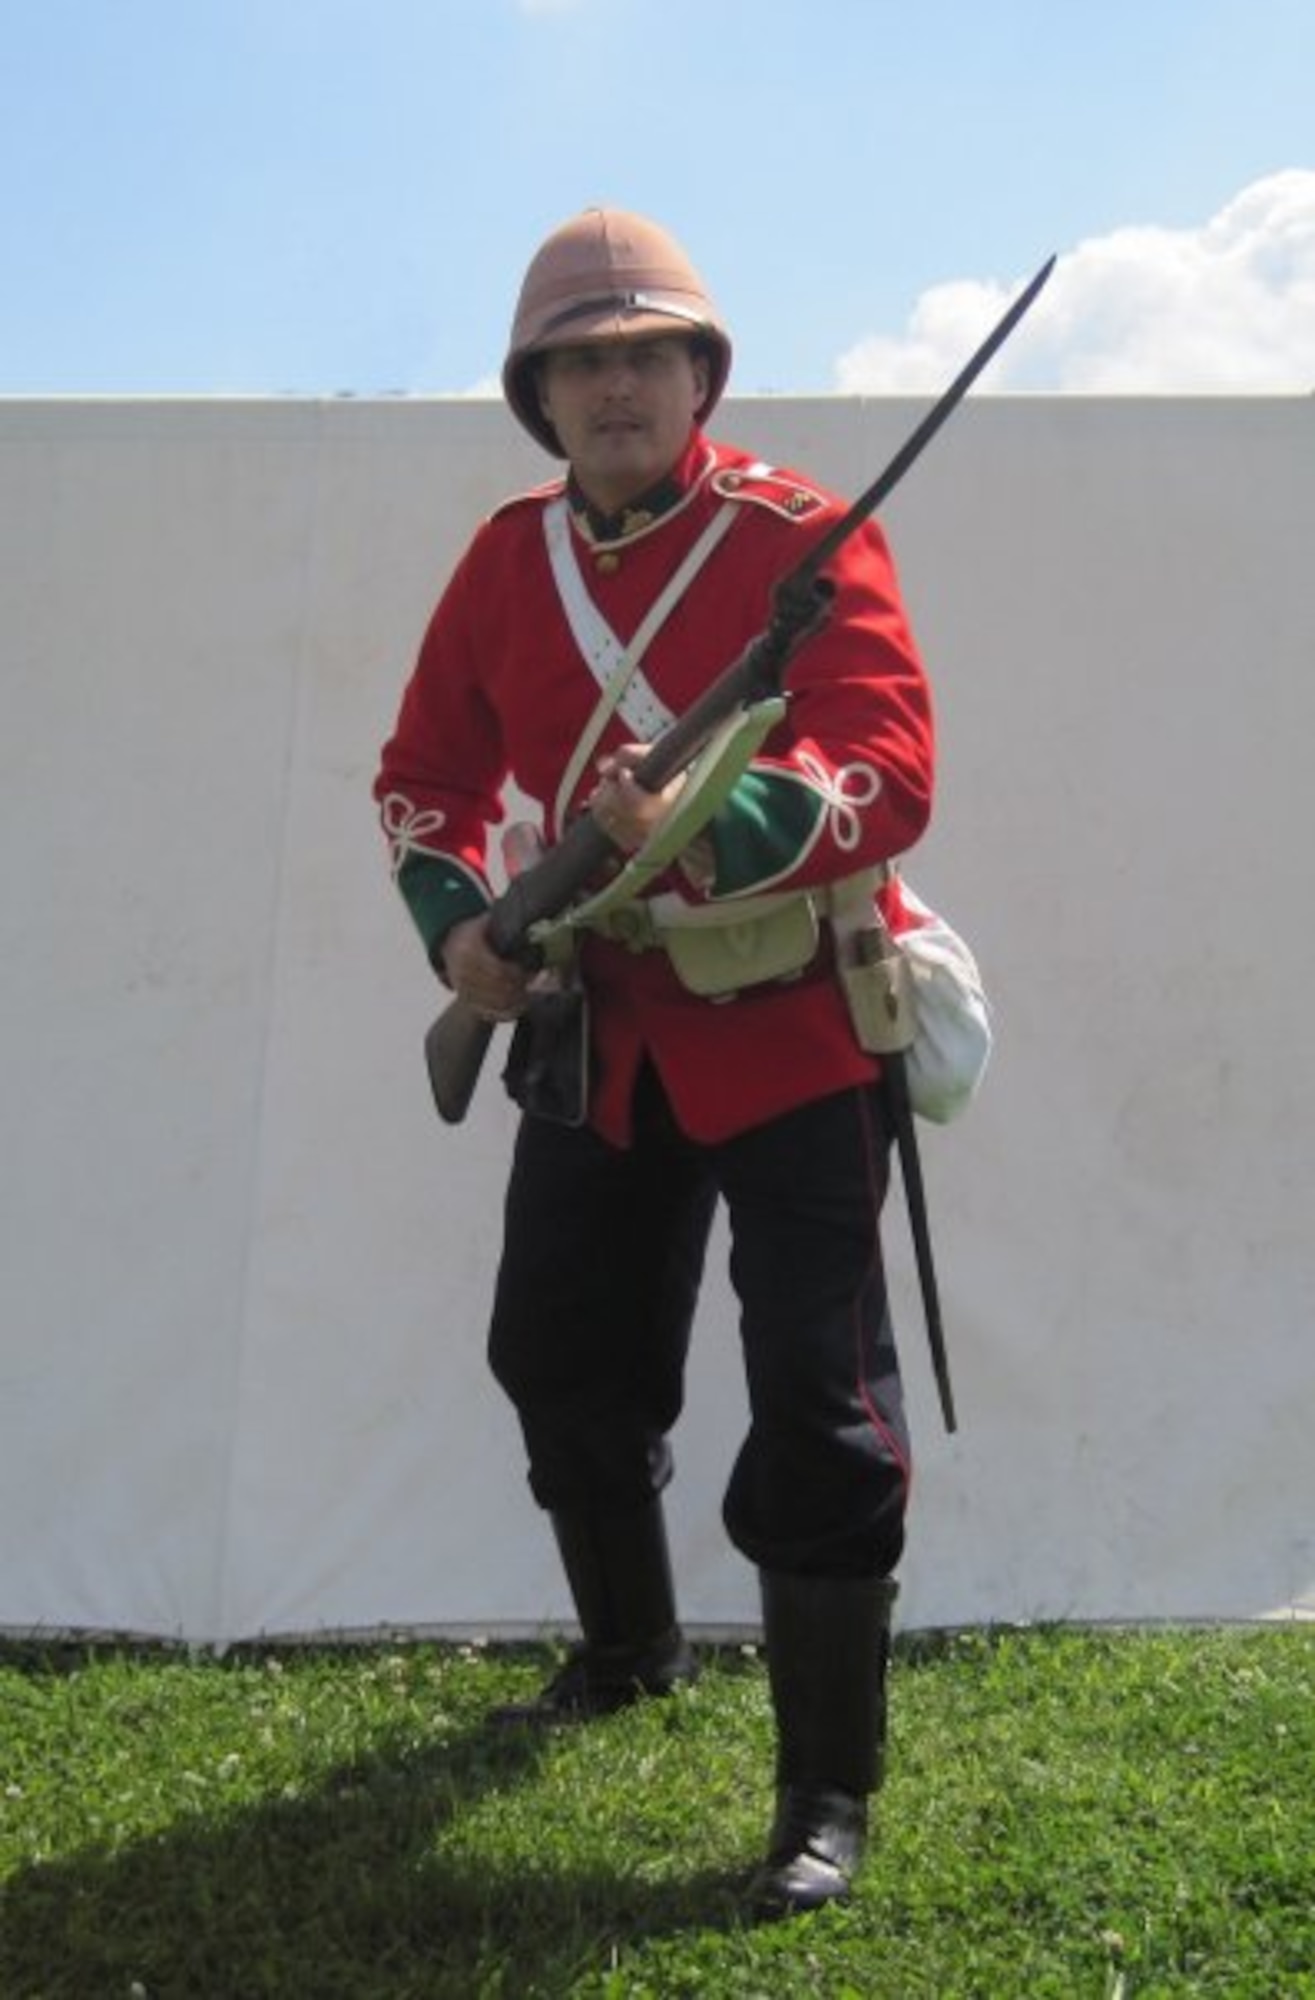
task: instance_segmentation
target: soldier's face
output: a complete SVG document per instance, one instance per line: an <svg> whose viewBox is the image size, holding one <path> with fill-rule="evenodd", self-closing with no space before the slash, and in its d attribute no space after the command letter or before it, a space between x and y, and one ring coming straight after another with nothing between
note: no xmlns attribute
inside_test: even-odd
<svg viewBox="0 0 1315 2000"><path fill-rule="evenodd" d="M708 363L683 336L650 339L602 341L550 350L541 364L538 380L541 409L555 430L585 495L604 512L614 512L658 481L680 457L710 386Z"/></svg>

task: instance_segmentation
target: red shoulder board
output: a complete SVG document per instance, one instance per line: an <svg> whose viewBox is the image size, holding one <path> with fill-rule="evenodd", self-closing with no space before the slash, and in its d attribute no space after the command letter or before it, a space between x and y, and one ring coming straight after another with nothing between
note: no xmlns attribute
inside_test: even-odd
<svg viewBox="0 0 1315 2000"><path fill-rule="evenodd" d="M710 486L721 496L731 500L752 502L766 507L784 518L798 522L807 521L828 505L826 497L794 477L770 467L750 466L723 469L713 475Z"/></svg>
<svg viewBox="0 0 1315 2000"><path fill-rule="evenodd" d="M509 497L497 505L488 516L488 520L495 520L508 513L523 507L534 505L540 506L565 492L565 480L558 478L526 492Z"/></svg>

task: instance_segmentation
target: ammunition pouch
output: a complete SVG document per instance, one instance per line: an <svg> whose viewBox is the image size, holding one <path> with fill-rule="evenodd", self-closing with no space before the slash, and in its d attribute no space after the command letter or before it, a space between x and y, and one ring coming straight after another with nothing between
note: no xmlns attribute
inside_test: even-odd
<svg viewBox="0 0 1315 2000"><path fill-rule="evenodd" d="M509 1096L529 1115L567 1126L584 1125L588 1110L590 1057L588 1000L584 988L573 978L563 982L553 977L533 992L528 1006L516 1023L502 1079Z"/></svg>
<svg viewBox="0 0 1315 2000"><path fill-rule="evenodd" d="M722 920L715 925L679 924L664 933L661 939L678 978L687 990L702 997L717 998L732 995L743 988L790 979L803 971L817 955L821 930L814 899L801 894L782 899L778 907L759 915L732 915L729 907L716 913Z"/></svg>
<svg viewBox="0 0 1315 2000"><path fill-rule="evenodd" d="M660 948L667 954L682 985L701 998L729 998L746 987L789 978L803 971L816 955L820 940L818 899L798 891L698 905L688 904L676 894L662 894L600 914L589 928L635 952Z"/></svg>
<svg viewBox="0 0 1315 2000"><path fill-rule="evenodd" d="M863 1022L890 1047L890 1028L869 1025L889 1019L888 991L898 968L872 952L864 940L882 924L872 900L880 872L869 868L839 882L808 891L784 891L694 905L669 892L594 914L588 927L634 951L663 948L685 989L705 998L724 1000L747 988L797 977L816 959L825 922L834 937L836 962L858 1033Z"/></svg>

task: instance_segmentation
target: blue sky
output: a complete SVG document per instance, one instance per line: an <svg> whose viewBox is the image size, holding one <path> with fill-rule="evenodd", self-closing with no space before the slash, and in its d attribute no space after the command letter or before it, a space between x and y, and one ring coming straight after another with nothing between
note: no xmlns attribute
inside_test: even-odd
<svg viewBox="0 0 1315 2000"><path fill-rule="evenodd" d="M739 392L919 387L942 376L1001 297L1055 249L1061 262L1032 345L1012 360L1019 387L1315 387L1315 0L746 0L59 0L0 0L0 221L5 297L0 323L0 394L466 393L494 379L524 262L550 227L589 203L611 202L659 216L687 243L736 333Z"/></svg>

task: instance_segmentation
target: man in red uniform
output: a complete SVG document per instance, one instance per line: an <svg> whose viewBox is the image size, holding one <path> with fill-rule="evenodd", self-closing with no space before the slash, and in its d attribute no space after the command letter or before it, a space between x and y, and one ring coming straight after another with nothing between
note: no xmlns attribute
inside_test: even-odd
<svg viewBox="0 0 1315 2000"><path fill-rule="evenodd" d="M759 1570L777 1744L778 1811L752 1897L761 1914L781 1914L847 1896L882 1767L892 1576L902 1548L910 1458L878 1236L890 1145L880 1077L839 975L844 913L870 906L878 866L916 842L930 815L933 740L928 692L880 528L868 522L830 563L831 615L790 662L788 708L708 817L631 901L580 924L574 973L589 1006L589 1101L584 1123L524 1115L511 1173L490 1340L491 1365L522 1421L532 1492L551 1519L584 1639L523 1720L585 1718L690 1680L696 1664L678 1620L662 1514L689 1335L715 1201L726 1201L751 1415L723 1502L730 1539ZM667 232L644 218L598 208L554 231L527 269L502 380L512 412L567 467L565 478L507 503L480 527L435 610L375 787L399 885L439 977L488 1019L534 1018L528 974L488 946L488 835L508 779L540 807L548 840L589 811L622 854L648 853L697 791L680 777L655 797L634 780L642 749L767 625L774 587L844 510L831 494L704 434L730 370L731 340L690 260Z"/></svg>

